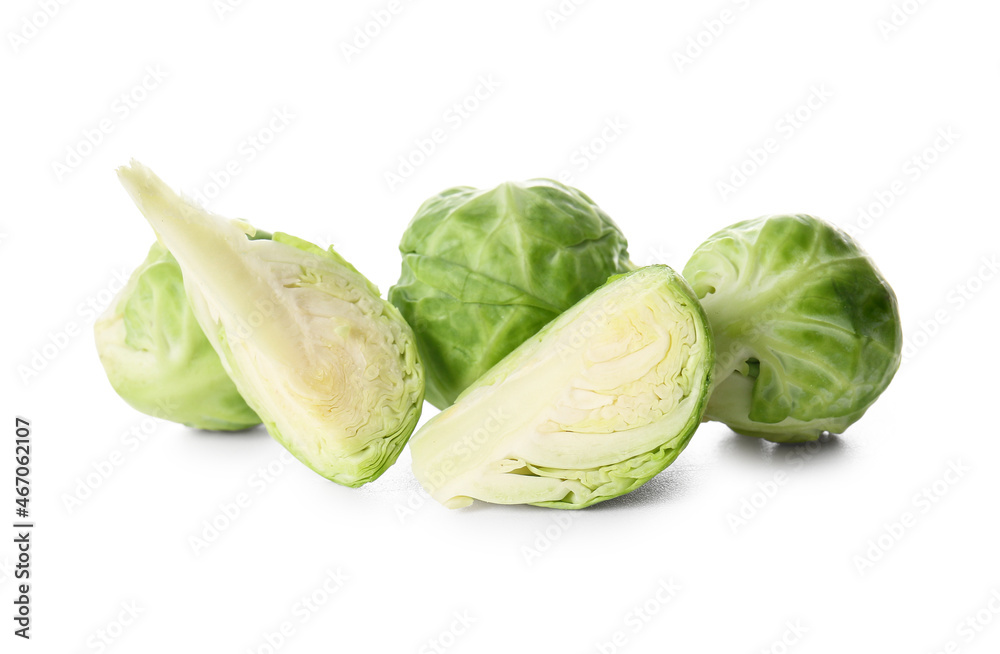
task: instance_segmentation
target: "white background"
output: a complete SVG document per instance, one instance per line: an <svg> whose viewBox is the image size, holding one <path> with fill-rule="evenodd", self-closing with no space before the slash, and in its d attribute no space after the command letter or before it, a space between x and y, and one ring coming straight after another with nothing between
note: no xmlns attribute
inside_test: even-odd
<svg viewBox="0 0 1000 654"><path fill-rule="evenodd" d="M553 24L556 2L405 1L390 23L349 61L343 47L389 2L245 2L228 12L212 1L67 3L46 20L34 0L8 0L0 20L3 139L0 178L0 277L3 281L3 405L11 441L15 414L33 421L33 640L15 639L4 616L3 651L72 652L265 652L284 621L293 627L276 652L419 652L438 640L450 652L942 652L995 652L1000 646L1000 588L996 405L998 286L982 263L1000 251L996 206L1000 5L983 0L907 4L890 31L891 0L669 2L592 0ZM104 377L92 340L93 306L105 306L121 275L142 261L153 235L112 173L134 156L186 193L209 192L211 210L336 247L385 291L399 275L398 238L421 201L448 186L567 174L621 225L637 263L665 262L681 269L694 246L726 224L768 213L810 212L854 231L899 295L908 356L893 384L859 424L818 450L773 446L706 424L674 465L633 495L578 513L484 505L452 512L422 498L406 452L380 480L357 491L339 487L292 462L264 431L214 435L146 419L117 398ZM1 616L12 615L13 444L3 448ZM392 189L384 176L438 127L447 135L429 157ZM718 184L771 137L779 147L733 193ZM499 86L460 119L451 107L475 92L483 77ZM196 552L191 538L204 537L207 521L225 525L207 547ZM207 185L232 159L240 169L220 190ZM347 581L324 599L326 572L339 570ZM816 90L828 98L801 112L795 128L788 119ZM222 513L243 492L250 498L236 519ZM278 133L267 133L274 111L291 113ZM134 603L140 615L121 629L122 606ZM300 598L314 594L325 603L303 614ZM263 484L257 469L281 470Z"/></svg>

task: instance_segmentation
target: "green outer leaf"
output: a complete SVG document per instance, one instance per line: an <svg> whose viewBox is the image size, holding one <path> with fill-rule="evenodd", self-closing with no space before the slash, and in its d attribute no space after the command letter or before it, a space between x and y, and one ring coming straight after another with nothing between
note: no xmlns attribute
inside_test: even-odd
<svg viewBox="0 0 1000 654"><path fill-rule="evenodd" d="M447 190L423 203L401 239L402 269L399 282L389 290L389 298L413 327L427 372L427 400L440 409L449 406L461 391L541 327L615 274L629 270L626 240L612 220L584 193L550 180L532 180L521 184L507 183L487 192L463 186Z"/></svg>
<svg viewBox="0 0 1000 654"><path fill-rule="evenodd" d="M714 353L707 317L686 282L667 266L650 266L616 277L542 328L462 393L455 403L430 420L410 441L415 476L434 498L451 508L465 506L474 499L503 504L527 503L554 508L578 509L628 493L652 478L676 459L700 424L709 394ZM675 399L673 405L661 403L657 391ZM668 354L680 360L677 370L669 369Z"/></svg>
<svg viewBox="0 0 1000 654"><path fill-rule="evenodd" d="M262 422L239 394L193 314L184 289L180 267L170 253L158 243L154 243L145 260L132 274L126 285L94 326L98 353L112 386L123 399L136 409L149 415L202 429L230 431L247 429Z"/></svg>
<svg viewBox="0 0 1000 654"><path fill-rule="evenodd" d="M889 384L901 361L902 337L896 297L871 260L849 236L819 219L804 215L767 217L738 223L713 235L695 251L684 271L710 318L718 347L716 387L706 413L709 419L722 421L735 431L780 442L816 440L825 431L839 434L861 417ZM755 375L750 376L748 362L754 362Z"/></svg>

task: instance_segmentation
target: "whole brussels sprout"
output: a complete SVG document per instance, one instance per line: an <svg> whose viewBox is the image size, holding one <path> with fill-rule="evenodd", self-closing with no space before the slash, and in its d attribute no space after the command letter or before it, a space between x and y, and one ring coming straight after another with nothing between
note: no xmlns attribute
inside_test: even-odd
<svg viewBox="0 0 1000 654"><path fill-rule="evenodd" d="M477 500L503 504L526 503L555 508L578 509L628 493L658 474L678 457L700 423L709 394L714 357L711 333L705 314L685 281L667 266L650 266L616 277L553 320L465 390L453 405L436 415L414 435L410 448L415 476L433 498L450 508L463 507Z"/></svg>
<svg viewBox="0 0 1000 654"><path fill-rule="evenodd" d="M900 364L902 339L896 295L870 259L848 235L820 219L805 214L767 217L738 223L716 233L696 249L683 271L709 316L717 346L716 385L706 411L706 418L724 423L737 432L779 442L798 442L818 439L823 432L841 433L859 419L887 387Z"/></svg>
<svg viewBox="0 0 1000 654"><path fill-rule="evenodd" d="M130 405L148 415L207 430L240 430L249 428L262 422L246 403L225 371L218 356L196 320L184 289L180 267L172 255L159 243L154 243L145 260L133 273L123 289L95 324L94 331L98 354L113 388Z"/></svg>
<svg viewBox="0 0 1000 654"><path fill-rule="evenodd" d="M401 239L402 271L398 283L390 289L388 297L414 329L427 377L426 399L438 408L448 407L463 390L526 339L615 274L630 270L626 239L612 220L584 193L554 181L538 179L522 183L505 183L489 192L465 187L451 188L423 203Z"/></svg>
<svg viewBox="0 0 1000 654"><path fill-rule="evenodd" d="M262 420L271 435L301 461L327 479L352 488L376 479L394 462L420 417L423 400L423 375L411 329L393 306L381 298L376 287L333 249L325 250L304 240L276 231L269 240L248 240L248 225L210 213L180 197L147 168L136 162L118 170L120 180L162 242L174 256L183 272L184 284L194 315L239 391Z"/></svg>

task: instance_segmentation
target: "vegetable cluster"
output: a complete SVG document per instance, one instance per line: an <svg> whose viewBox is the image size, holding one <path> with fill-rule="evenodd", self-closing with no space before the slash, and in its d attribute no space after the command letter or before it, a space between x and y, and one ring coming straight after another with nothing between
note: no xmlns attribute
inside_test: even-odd
<svg viewBox="0 0 1000 654"><path fill-rule="evenodd" d="M771 216L735 224L714 234L697 248L680 275L665 265L638 268L629 261L625 236L611 218L582 192L550 180L507 183L487 192L458 186L424 202L402 236L402 275L384 300L371 282L336 252L281 232L264 233L244 222L213 215L176 194L144 166L135 162L119 170L119 178L158 237L145 261L94 328L98 352L114 390L139 411L202 429L239 431L259 424L303 463L327 479L352 488L374 480L393 464L418 423L424 399L441 409L411 440L413 473L433 498L452 508L480 501L576 509L627 494L673 463L703 420L720 421L739 433L779 442L803 442L842 432L864 415L889 384L900 364L901 334L897 301L889 284L855 241L829 223L807 215Z"/></svg>

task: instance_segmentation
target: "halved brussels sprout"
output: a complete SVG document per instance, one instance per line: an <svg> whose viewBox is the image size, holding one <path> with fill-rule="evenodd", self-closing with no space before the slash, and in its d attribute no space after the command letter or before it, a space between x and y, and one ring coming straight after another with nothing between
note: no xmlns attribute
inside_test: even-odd
<svg viewBox="0 0 1000 654"><path fill-rule="evenodd" d="M179 263L193 312L246 402L260 416L271 435L317 473L342 485L358 486L376 478L394 462L420 416L423 393L423 374L410 328L392 305L380 298L377 288L339 255L287 234L274 233L271 240L247 240L245 233L250 227L209 213L176 195L148 169L136 162L118 170L121 181L158 236Z"/></svg>
<svg viewBox="0 0 1000 654"><path fill-rule="evenodd" d="M886 388L900 364L902 338L896 296L870 259L848 235L821 220L805 215L767 217L739 223L717 232L697 249L683 271L709 316L717 347L715 386L706 414L708 419L723 422L737 432L780 442L817 440L823 432L840 433L860 418Z"/></svg>
<svg viewBox="0 0 1000 654"><path fill-rule="evenodd" d="M618 276L555 319L470 386L453 405L433 418L413 437L411 447L414 474L431 496L449 508L465 507L475 499L502 504L526 503L565 509L581 508L630 492L667 467L683 450L700 422L708 395L713 359L713 346L707 319L687 283L667 266L652 266Z"/></svg>
<svg viewBox="0 0 1000 654"><path fill-rule="evenodd" d="M629 270L626 238L608 216L584 193L551 180L533 180L523 183L506 183L488 192L467 187L451 188L425 202L410 223L399 246L403 258L401 277L388 296L414 329L427 375L427 400L440 409L448 406L468 386L527 338L615 274Z"/></svg>
<svg viewBox="0 0 1000 654"><path fill-rule="evenodd" d="M184 288L180 267L170 253L158 243L154 243L145 260L132 274L126 285L101 317L96 322L94 328L98 354L113 388L130 405L148 415L207 430L240 430L249 428L262 422L240 395L192 313Z"/></svg>

